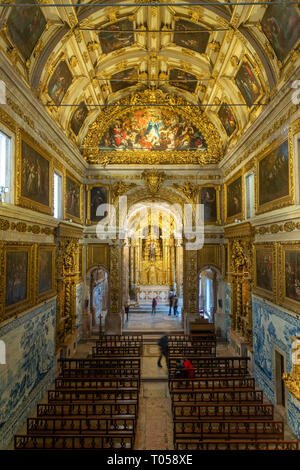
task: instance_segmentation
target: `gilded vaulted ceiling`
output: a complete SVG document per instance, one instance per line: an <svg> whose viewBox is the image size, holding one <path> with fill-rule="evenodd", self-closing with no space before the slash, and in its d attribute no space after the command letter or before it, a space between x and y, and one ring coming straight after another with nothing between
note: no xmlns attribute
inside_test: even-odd
<svg viewBox="0 0 300 470"><path fill-rule="evenodd" d="M145 0L128 3L118 3L113 0L106 7L97 2L57 0L57 7L49 1L22 0L22 4L42 3L41 7L6 7L1 9L1 34L0 45L53 117L86 156L94 154L94 162L101 163L102 157L107 159L107 150L122 150L122 163L127 162L123 152L141 149L148 150L149 142L133 133L131 140L120 132L117 140L113 131L113 120L107 121L107 133L104 128L108 114L116 117L112 110L119 109L120 115L128 117L129 105L135 110L135 96L147 98L146 90L172 97L180 115L186 108L194 118L189 117L188 126L195 127L203 142L212 139L219 150L218 160L255 119L283 81L287 70L298 60L300 31L299 9L295 6L261 5L232 5L208 1L199 6L190 1L188 6L175 1L158 5ZM173 149L170 142L160 134L160 140L152 150ZM96 141L90 139L96 124L101 123L102 135L98 147ZM110 137L110 143L106 140L107 148L101 148L100 142L104 135ZM204 121L211 130L210 138L203 127ZM149 103L145 102L145 109L149 109ZM137 110L142 110L140 101ZM196 114L199 118L197 126Z"/></svg>

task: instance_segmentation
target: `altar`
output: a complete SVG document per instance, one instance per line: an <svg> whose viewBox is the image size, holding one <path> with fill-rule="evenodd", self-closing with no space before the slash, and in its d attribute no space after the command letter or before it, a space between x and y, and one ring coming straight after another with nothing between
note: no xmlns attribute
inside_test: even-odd
<svg viewBox="0 0 300 470"><path fill-rule="evenodd" d="M139 296L138 294L139 303L143 304L147 304L152 303L153 298L157 296L157 300L158 304L162 304L167 305L168 303L168 298L170 290L169 291L169 286L163 285L140 285L139 288Z"/></svg>

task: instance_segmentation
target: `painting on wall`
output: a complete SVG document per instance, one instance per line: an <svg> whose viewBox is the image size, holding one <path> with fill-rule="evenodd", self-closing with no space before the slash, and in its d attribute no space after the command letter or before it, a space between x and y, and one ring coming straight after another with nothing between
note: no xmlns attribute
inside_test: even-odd
<svg viewBox="0 0 300 470"><path fill-rule="evenodd" d="M236 179L230 183L228 185L226 189L227 189L227 218L237 216L242 213L242 178L241 176Z"/></svg>
<svg viewBox="0 0 300 470"><path fill-rule="evenodd" d="M50 213L50 208L52 203L52 199L50 199L50 182L52 174L52 169L51 158L38 146L32 141L22 137L21 139L19 155L20 159L20 176L21 180L20 191L20 203L26 202L23 199L32 201L30 208L41 210L46 213Z"/></svg>
<svg viewBox="0 0 300 470"><path fill-rule="evenodd" d="M179 69L171 69L169 75L169 83L170 85L192 93L194 93L197 85L197 77L194 75Z"/></svg>
<svg viewBox="0 0 300 470"><path fill-rule="evenodd" d="M111 87L113 92L116 92L125 88L137 85L138 81L138 74L136 69L134 68L129 68L131 69L124 70L112 75L110 81Z"/></svg>
<svg viewBox="0 0 300 470"><path fill-rule="evenodd" d="M258 171L257 173L259 177L258 188L258 207L263 206L268 203L272 203L273 201L281 199L289 195L290 190L289 179L289 150L288 139L280 145L276 143L271 145L262 155L259 159L258 164Z"/></svg>
<svg viewBox="0 0 300 470"><path fill-rule="evenodd" d="M73 77L66 62L64 60L59 63L54 72L49 82L48 89L48 93L51 98L55 104L59 105L62 101L68 89L72 82Z"/></svg>
<svg viewBox="0 0 300 470"><path fill-rule="evenodd" d="M285 253L285 297L294 301L300 302L300 249L298 250L287 250Z"/></svg>
<svg viewBox="0 0 300 470"><path fill-rule="evenodd" d="M108 54L116 50L130 46L134 43L134 32L133 34L134 26L133 22L125 19L103 27L100 31L99 38L103 54Z"/></svg>
<svg viewBox="0 0 300 470"><path fill-rule="evenodd" d="M209 39L210 33L205 31L205 28L200 25L196 24L192 22L180 19L175 22L174 43L178 46L184 47L192 50L201 54L205 52Z"/></svg>
<svg viewBox="0 0 300 470"><path fill-rule="evenodd" d="M230 107L226 103L222 103L222 105L219 110L218 115L227 134L230 137L236 129L237 128L237 124L234 116L232 112Z"/></svg>
<svg viewBox="0 0 300 470"><path fill-rule="evenodd" d="M93 186L93 185L89 187L87 197L87 215L88 223L98 222L104 219L107 215L107 211L102 215L97 215L97 210L102 204L106 204L110 201L108 200L109 194L109 186L98 186L100 185Z"/></svg>
<svg viewBox="0 0 300 470"><path fill-rule="evenodd" d="M236 83L248 107L251 107L256 101L259 97L261 93L261 88L259 83L249 63L250 62L244 62L241 66L235 78Z"/></svg>
<svg viewBox="0 0 300 470"><path fill-rule="evenodd" d="M263 245L255 245L255 286L256 290L261 289L268 292L268 294L273 294L273 281L275 276L273 272L274 268L273 264L274 256L274 247L265 244ZM270 295L267 296L270 297Z"/></svg>
<svg viewBox="0 0 300 470"><path fill-rule="evenodd" d="M54 290L54 247L39 247L38 266L39 279L38 288L38 293L39 295L43 294L48 293Z"/></svg>
<svg viewBox="0 0 300 470"><path fill-rule="evenodd" d="M213 223L217 222L218 215L217 212L218 207L217 200L217 194L218 194L215 187L212 187L208 186L206 187L202 187L200 191L200 203L204 205L204 222L207 223Z"/></svg>
<svg viewBox="0 0 300 470"><path fill-rule="evenodd" d="M9 35L25 60L29 59L46 26L46 21L41 9L33 4L36 2L29 0L16 0L18 1L13 3L19 3L23 4L16 8L12 8L9 16L7 20L7 26ZM24 5L27 3L31 5L28 6Z"/></svg>
<svg viewBox="0 0 300 470"><path fill-rule="evenodd" d="M81 187L80 183L68 176L66 176L65 189L65 209L68 216L74 217L79 220L81 219Z"/></svg>
<svg viewBox="0 0 300 470"><path fill-rule="evenodd" d="M74 112L72 116L70 126L76 136L78 135L81 128L88 114L88 109L85 103L81 102Z"/></svg>
<svg viewBox="0 0 300 470"><path fill-rule="evenodd" d="M126 150L130 151L134 150L141 151L139 150L150 151L154 150L177 151L203 151L207 149L207 144L202 134L189 120L173 111L171 113L164 109L150 109L131 110L124 114L122 119L119 119L113 122L104 134L100 141L99 150Z"/></svg>
<svg viewBox="0 0 300 470"><path fill-rule="evenodd" d="M262 28L265 35L271 44L279 61L284 61L293 47L300 38L300 18L296 6L288 5L269 5L261 21Z"/></svg>
<svg viewBox="0 0 300 470"><path fill-rule="evenodd" d="M29 283L28 274L29 258L29 254L28 250L21 251L21 250L16 248L11 251L7 248L6 254L6 258L5 262L6 268L6 285L5 306L9 307L17 303L26 301L28 297L28 281Z"/></svg>

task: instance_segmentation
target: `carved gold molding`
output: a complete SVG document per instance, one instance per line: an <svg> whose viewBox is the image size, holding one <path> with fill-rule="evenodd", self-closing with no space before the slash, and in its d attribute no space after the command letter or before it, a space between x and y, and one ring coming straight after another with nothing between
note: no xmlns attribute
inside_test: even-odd
<svg viewBox="0 0 300 470"><path fill-rule="evenodd" d="M288 221L287 222L279 224L275 223L268 226L262 226L257 228L256 226L255 230L255 234L263 235L268 234L276 234L280 232L287 232L289 233L295 230L300 230L300 222Z"/></svg>
<svg viewBox="0 0 300 470"><path fill-rule="evenodd" d="M55 228L45 227L36 224L32 225L29 224L24 222L18 221L20 222L12 222L6 219L0 219L0 230L4 231L11 230L15 230L22 233L29 232L30 232L36 235L38 234L53 235L55 234Z"/></svg>

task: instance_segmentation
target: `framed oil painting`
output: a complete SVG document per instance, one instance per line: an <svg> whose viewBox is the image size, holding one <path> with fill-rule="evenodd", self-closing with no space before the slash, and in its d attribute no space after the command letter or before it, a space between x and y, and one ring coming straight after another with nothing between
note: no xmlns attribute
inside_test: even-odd
<svg viewBox="0 0 300 470"><path fill-rule="evenodd" d="M254 245L254 290L259 294L272 300L273 300L275 296L276 284L276 258L275 245L271 243L266 243L262 244L258 244Z"/></svg>
<svg viewBox="0 0 300 470"><path fill-rule="evenodd" d="M105 218L108 214L107 215L106 211L104 215L97 215L97 209L103 204L110 203L109 196L110 194L108 185L88 185L87 188L87 224L97 223Z"/></svg>
<svg viewBox="0 0 300 470"><path fill-rule="evenodd" d="M88 114L88 109L85 103L81 102L74 112L71 118L70 125L70 126L72 130L76 136L78 135L83 124Z"/></svg>
<svg viewBox="0 0 300 470"><path fill-rule="evenodd" d="M169 75L169 83L170 85L192 93L194 93L197 86L197 77L194 75L179 69L171 69Z"/></svg>
<svg viewBox="0 0 300 470"><path fill-rule="evenodd" d="M204 204L204 224L220 224L220 186L207 185L200 188L199 199L200 204Z"/></svg>
<svg viewBox="0 0 300 470"><path fill-rule="evenodd" d="M51 215L52 213L53 199L52 195L53 167L52 157L36 142L27 134L21 130L18 135L16 166L17 181L16 188L16 203L24 207Z"/></svg>
<svg viewBox="0 0 300 470"><path fill-rule="evenodd" d="M55 291L55 246L43 245L38 246L38 287L37 292L39 299L43 298L48 297L54 293Z"/></svg>
<svg viewBox="0 0 300 470"><path fill-rule="evenodd" d="M83 195L82 184L77 180L73 177L67 173L65 180L65 209L66 217L71 219L75 222L82 223L82 209Z"/></svg>
<svg viewBox="0 0 300 470"><path fill-rule="evenodd" d="M289 243L284 243L280 245L281 255L280 264L281 270L280 303L283 305L298 313L300 312L300 242L291 242Z"/></svg>
<svg viewBox="0 0 300 470"><path fill-rule="evenodd" d="M208 42L209 41L210 33L205 31L205 28L200 25L181 19L175 21L174 43L178 46L187 48L201 54L205 53Z"/></svg>
<svg viewBox="0 0 300 470"><path fill-rule="evenodd" d="M115 120L105 132L99 143L99 150L103 150L146 151L159 150L192 152L190 151L205 151L208 147L207 143L201 132L187 119L181 115L173 111L171 116L166 109L150 109L141 110L130 110L120 119Z"/></svg>
<svg viewBox="0 0 300 470"><path fill-rule="evenodd" d="M110 81L111 87L113 92L116 92L125 88L137 85L138 81L138 74L136 69L135 68L131 68L126 70L125 70L112 75Z"/></svg>
<svg viewBox="0 0 300 470"><path fill-rule="evenodd" d="M256 103L262 92L261 86L256 76L253 71L251 66L249 62L245 60L242 64L236 75L235 80L238 87L248 107L252 107L254 103Z"/></svg>
<svg viewBox="0 0 300 470"><path fill-rule="evenodd" d="M270 144L257 159L256 164L256 173L258 181L256 187L256 209L257 214L283 207L293 203L293 177L292 175L293 171L292 166L293 156L289 154L289 143L287 138L285 141L281 142L277 140Z"/></svg>
<svg viewBox="0 0 300 470"><path fill-rule="evenodd" d="M279 61L283 62L286 59L293 47L300 40L300 25L299 10L296 6L283 4L281 5L270 5L266 10L261 22L263 32L272 46Z"/></svg>
<svg viewBox="0 0 300 470"><path fill-rule="evenodd" d="M108 54L114 51L130 46L134 43L134 26L133 22L127 19L126 19L107 25L100 29L99 38L103 54Z"/></svg>
<svg viewBox="0 0 300 470"><path fill-rule="evenodd" d="M34 6L35 0L18 0L13 3L19 3L23 4L16 8L12 8L11 12L7 20L7 26L9 35L12 41L20 52L26 62L30 58L32 53L42 34L46 26L46 21L44 16L40 7ZM31 5L28 6L24 5L27 3Z"/></svg>
<svg viewBox="0 0 300 470"><path fill-rule="evenodd" d="M9 318L11 313L13 313L30 305L32 301L32 266L33 246L25 244L8 244L4 246L4 277L5 281L4 288L4 314L5 318Z"/></svg>
<svg viewBox="0 0 300 470"><path fill-rule="evenodd" d="M72 82L73 77L65 60L61 60L55 70L49 81L48 88L48 93L51 98L55 104L59 105L62 101L68 89Z"/></svg>
<svg viewBox="0 0 300 470"><path fill-rule="evenodd" d="M242 175L240 174L234 177L225 183L224 193L225 201L224 208L225 206L225 218L227 223L234 222L235 218L236 219L242 218L243 214L243 182Z"/></svg>
<svg viewBox="0 0 300 470"><path fill-rule="evenodd" d="M232 135L237 128L237 125L236 120L229 105L226 103L222 103L222 105L219 110L218 115L225 130L229 138Z"/></svg>

